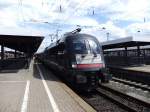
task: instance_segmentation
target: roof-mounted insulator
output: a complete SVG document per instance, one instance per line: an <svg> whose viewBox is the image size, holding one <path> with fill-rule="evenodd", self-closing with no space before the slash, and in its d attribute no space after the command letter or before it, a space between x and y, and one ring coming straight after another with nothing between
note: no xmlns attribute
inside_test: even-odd
<svg viewBox="0 0 150 112"><path fill-rule="evenodd" d="M81 30L81 28L77 28L76 30L69 32L65 33L64 36L72 35L80 32Z"/></svg>
<svg viewBox="0 0 150 112"><path fill-rule="evenodd" d="M72 34L79 33L81 30L81 28L77 28L77 29L71 32Z"/></svg>

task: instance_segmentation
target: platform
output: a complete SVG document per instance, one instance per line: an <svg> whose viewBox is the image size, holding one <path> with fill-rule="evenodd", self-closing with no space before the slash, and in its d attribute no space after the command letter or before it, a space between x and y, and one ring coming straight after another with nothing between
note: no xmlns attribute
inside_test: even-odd
<svg viewBox="0 0 150 112"><path fill-rule="evenodd" d="M143 72L150 73L150 65L140 65L142 66L130 67L123 67L123 69L130 70Z"/></svg>
<svg viewBox="0 0 150 112"><path fill-rule="evenodd" d="M96 112L92 107L85 102L75 93L68 87L63 83L56 78L51 72L43 67L42 64L38 63L34 63L32 60L29 69L24 69L12 71L10 72L9 70L5 71L1 71L0 76L0 112Z"/></svg>
<svg viewBox="0 0 150 112"><path fill-rule="evenodd" d="M128 67L120 66L108 66L111 68L116 68L121 69L134 71L141 72L150 73L150 65L142 65L138 66L132 66Z"/></svg>

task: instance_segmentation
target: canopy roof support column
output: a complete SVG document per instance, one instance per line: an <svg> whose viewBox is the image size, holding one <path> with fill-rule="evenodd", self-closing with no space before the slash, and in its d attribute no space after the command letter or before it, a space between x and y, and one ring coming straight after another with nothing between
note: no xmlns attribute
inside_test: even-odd
<svg viewBox="0 0 150 112"><path fill-rule="evenodd" d="M4 45L2 43L1 48L1 60L4 60Z"/></svg>
<svg viewBox="0 0 150 112"><path fill-rule="evenodd" d="M17 58L17 50L15 50L14 57Z"/></svg>
<svg viewBox="0 0 150 112"><path fill-rule="evenodd" d="M143 64L143 60L144 62L143 57L145 56L141 56L140 46L138 44L137 49L137 54L138 60L138 64Z"/></svg>
<svg viewBox="0 0 150 112"><path fill-rule="evenodd" d="M127 62L129 62L128 59L127 47L125 47L125 54L124 55L125 59L124 57L125 61L124 59L126 65L128 66L129 63Z"/></svg>

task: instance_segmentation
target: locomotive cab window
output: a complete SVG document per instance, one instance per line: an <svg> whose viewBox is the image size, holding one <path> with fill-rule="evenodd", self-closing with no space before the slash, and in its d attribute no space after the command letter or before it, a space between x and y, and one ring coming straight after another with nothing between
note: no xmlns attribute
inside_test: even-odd
<svg viewBox="0 0 150 112"><path fill-rule="evenodd" d="M88 54L90 50L90 53L99 54L100 53L100 49L98 45L95 41L91 39L86 39L88 40L84 39L86 40L81 40L77 39L79 40L74 40L73 43L74 52L77 54Z"/></svg>
<svg viewBox="0 0 150 112"><path fill-rule="evenodd" d="M77 54L86 54L87 52L87 50L85 40L77 40L73 41L74 52Z"/></svg>
<svg viewBox="0 0 150 112"><path fill-rule="evenodd" d="M95 41L91 40L88 40L90 47L91 53L94 53L99 54L100 52L99 46L98 45Z"/></svg>

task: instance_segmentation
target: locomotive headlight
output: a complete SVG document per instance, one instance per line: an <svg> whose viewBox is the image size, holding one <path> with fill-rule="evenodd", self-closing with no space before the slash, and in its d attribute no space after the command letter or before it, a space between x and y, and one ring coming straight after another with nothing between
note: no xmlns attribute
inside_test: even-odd
<svg viewBox="0 0 150 112"><path fill-rule="evenodd" d="M81 62L81 56L80 55L76 55L76 60L77 62Z"/></svg>
<svg viewBox="0 0 150 112"><path fill-rule="evenodd" d="M77 68L77 64L74 62L72 62L72 68Z"/></svg>
<svg viewBox="0 0 150 112"><path fill-rule="evenodd" d="M77 75L76 78L76 82L79 83L86 83L87 82L87 78L85 76L81 75Z"/></svg>
<svg viewBox="0 0 150 112"><path fill-rule="evenodd" d="M76 64L72 64L72 68L77 68L77 65Z"/></svg>

